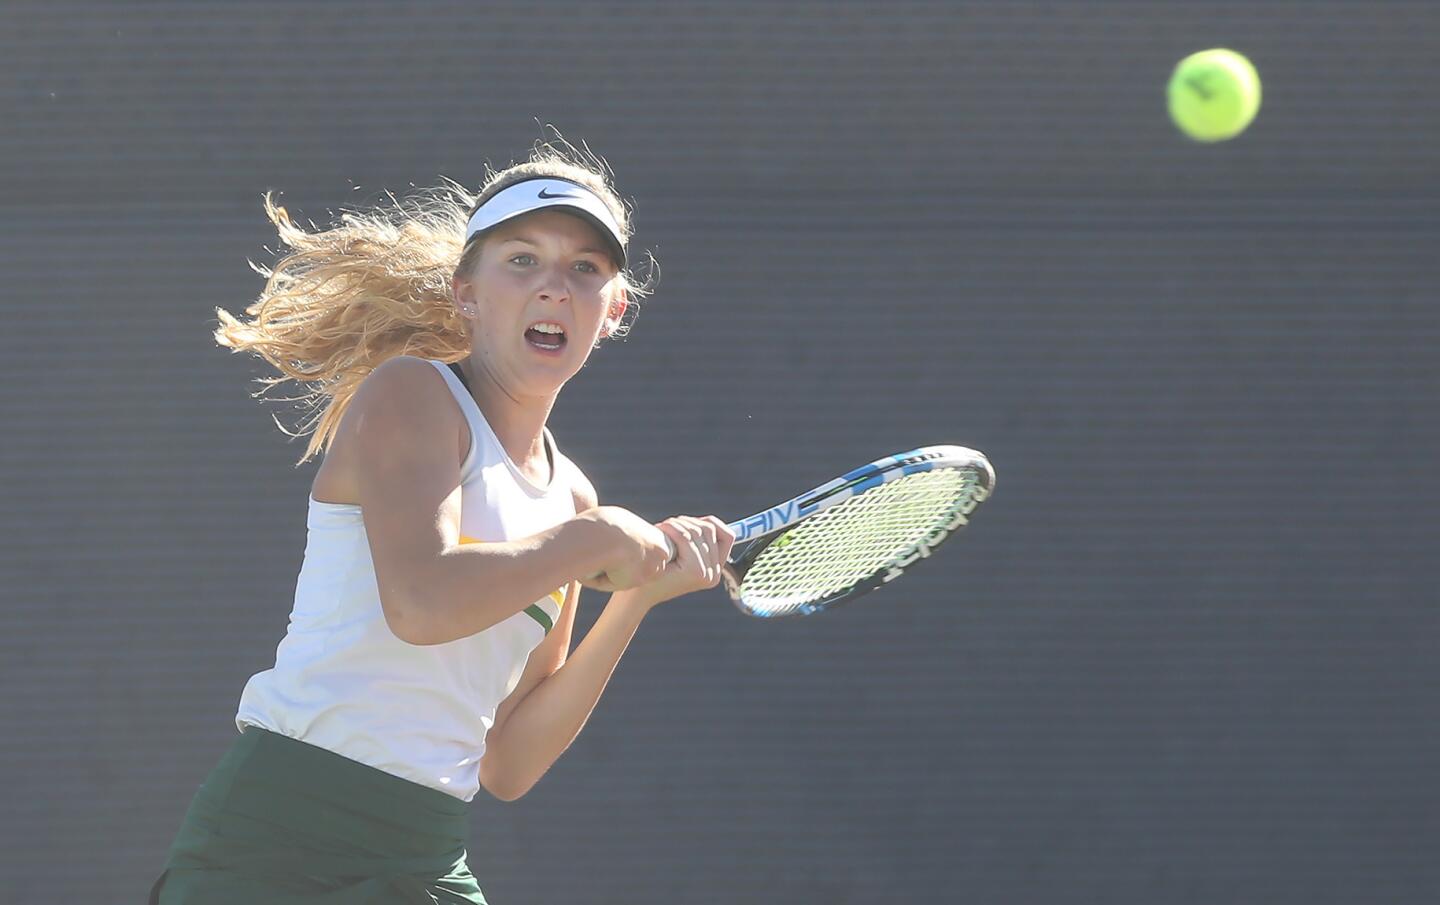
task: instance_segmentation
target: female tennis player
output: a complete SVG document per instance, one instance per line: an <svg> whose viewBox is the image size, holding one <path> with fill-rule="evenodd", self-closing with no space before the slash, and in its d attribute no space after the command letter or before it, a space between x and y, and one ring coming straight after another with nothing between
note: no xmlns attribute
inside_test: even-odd
<svg viewBox="0 0 1440 905"><path fill-rule="evenodd" d="M572 148L541 144L528 162L492 174L475 197L453 184L382 210L347 214L330 230L302 231L267 195L265 207L288 252L272 270L247 322L219 310L218 343L262 356L285 376L313 388L308 457L325 452L308 500L308 539L287 630L272 667L249 679L235 718L241 733L194 796L150 902L224 904L485 902L466 861L467 807L481 788L504 801L523 796L576 738L643 617L659 602L716 584L734 537L720 519L678 516L655 525L619 507L599 506L591 482L561 451L545 424L558 394L600 341L623 331L639 291L626 272L629 219L601 164ZM614 593L574 653L569 649L580 585Z"/></svg>

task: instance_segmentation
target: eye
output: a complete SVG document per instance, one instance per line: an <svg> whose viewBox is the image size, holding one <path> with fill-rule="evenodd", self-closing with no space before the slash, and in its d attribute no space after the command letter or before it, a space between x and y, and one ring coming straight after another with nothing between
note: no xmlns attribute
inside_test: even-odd
<svg viewBox="0 0 1440 905"><path fill-rule="evenodd" d="M593 262L586 260L581 260L575 263L575 268L585 273L600 273L599 269Z"/></svg>
<svg viewBox="0 0 1440 905"><path fill-rule="evenodd" d="M510 260L510 262L524 266L534 265L535 259L532 255L523 253L513 256Z"/></svg>

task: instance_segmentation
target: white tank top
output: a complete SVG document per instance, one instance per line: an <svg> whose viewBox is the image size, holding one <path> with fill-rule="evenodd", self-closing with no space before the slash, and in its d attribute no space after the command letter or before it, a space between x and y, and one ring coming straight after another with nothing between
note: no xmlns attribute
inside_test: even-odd
<svg viewBox="0 0 1440 905"><path fill-rule="evenodd" d="M443 644L418 647L395 638L384 618L360 506L318 501L309 497L307 542L287 631L276 652L275 666L252 677L243 690L236 719L237 727L255 724L470 802L479 790L478 767L498 706L514 689L532 652L559 618L564 588L481 633ZM462 543L507 541L533 534L573 517L574 465L559 453L547 428L544 438L552 465L550 485L541 488L526 478L509 458L463 383L445 363L430 361L443 376L469 424L472 444L462 464Z"/></svg>

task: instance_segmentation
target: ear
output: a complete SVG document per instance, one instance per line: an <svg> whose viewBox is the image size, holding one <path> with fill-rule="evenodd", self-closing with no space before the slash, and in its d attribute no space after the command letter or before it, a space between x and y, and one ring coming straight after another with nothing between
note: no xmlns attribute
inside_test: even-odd
<svg viewBox="0 0 1440 905"><path fill-rule="evenodd" d="M629 304L624 290L620 288L611 304L600 334L601 338L608 338L618 329Z"/></svg>
<svg viewBox="0 0 1440 905"><path fill-rule="evenodd" d="M463 293L469 288L469 283L457 274L452 276L451 281L452 297L456 307L462 317L469 318L474 316L474 302Z"/></svg>

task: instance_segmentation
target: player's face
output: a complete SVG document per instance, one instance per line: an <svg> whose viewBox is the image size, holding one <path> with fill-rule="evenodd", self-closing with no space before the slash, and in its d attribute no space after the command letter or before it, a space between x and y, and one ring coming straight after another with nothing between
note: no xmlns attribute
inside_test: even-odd
<svg viewBox="0 0 1440 905"><path fill-rule="evenodd" d="M456 281L456 293L463 315L470 317L475 363L514 397L554 395L583 365L604 329L613 329L619 301L618 271L600 231L584 220L560 211L545 210L528 214L496 227L483 241L480 257L468 279Z"/></svg>

